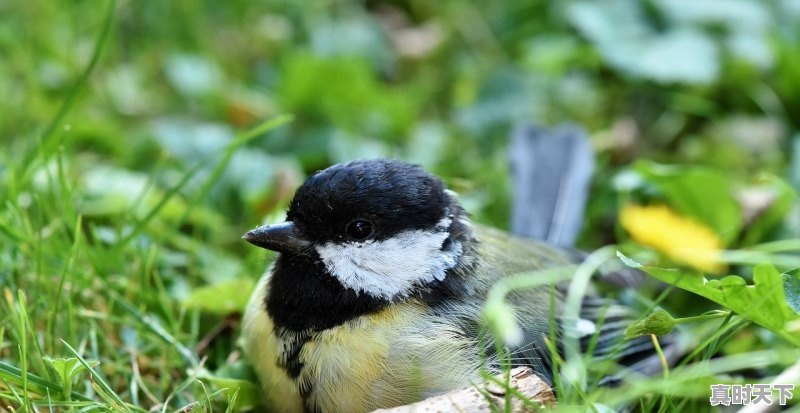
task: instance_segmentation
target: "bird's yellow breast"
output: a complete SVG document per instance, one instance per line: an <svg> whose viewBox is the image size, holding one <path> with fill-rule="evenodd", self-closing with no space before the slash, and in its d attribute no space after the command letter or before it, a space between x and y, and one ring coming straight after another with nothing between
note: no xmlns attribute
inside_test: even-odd
<svg viewBox="0 0 800 413"><path fill-rule="evenodd" d="M291 377L279 363L289 349L281 334L277 332L263 305L268 275L265 276L252 298L244 318L243 333L246 354L255 367L262 384L267 404L277 412L303 412L303 400L313 410L324 412L364 412L379 408L406 404L431 395L466 386L477 375L479 364L474 342L457 329L449 320L429 314L427 306L419 303L409 302L393 305L375 313L359 317L332 328L312 333L303 344L298 356L302 368L296 377Z"/></svg>

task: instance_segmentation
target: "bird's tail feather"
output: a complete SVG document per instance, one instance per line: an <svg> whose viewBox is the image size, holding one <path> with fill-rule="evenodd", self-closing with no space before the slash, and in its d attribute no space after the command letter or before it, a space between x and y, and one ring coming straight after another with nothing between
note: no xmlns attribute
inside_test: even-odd
<svg viewBox="0 0 800 413"><path fill-rule="evenodd" d="M582 227L584 211L594 164L594 154L586 133L581 129L575 126L547 129L528 125L516 127L511 136L510 155L514 192L511 227L512 232L520 236L537 239L563 247L572 247Z"/></svg>

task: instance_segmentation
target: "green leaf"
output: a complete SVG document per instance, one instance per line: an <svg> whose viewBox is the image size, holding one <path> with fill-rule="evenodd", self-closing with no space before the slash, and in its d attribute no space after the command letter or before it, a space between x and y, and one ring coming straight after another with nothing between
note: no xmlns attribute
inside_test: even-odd
<svg viewBox="0 0 800 413"><path fill-rule="evenodd" d="M236 407L242 410L248 410L260 405L261 401L261 394L262 390L258 384L251 381L233 378L221 377L212 374L205 370L201 370L198 375L198 378L206 382L211 384L222 391L229 399L235 398L236 403Z"/></svg>
<svg viewBox="0 0 800 413"><path fill-rule="evenodd" d="M61 381L63 395L68 401L70 398L71 390L73 379L88 369L76 357L62 358L55 358L45 357L44 359L48 364L58 375ZM87 361L88 364L92 369L100 363L94 361Z"/></svg>
<svg viewBox="0 0 800 413"><path fill-rule="evenodd" d="M606 63L615 69L628 75L669 84L676 82L699 84L712 83L720 74L719 51L712 38L702 31L687 25L676 25L672 27L655 27L649 23L650 19L641 3L634 0L612 0L603 2L581 1L569 2L566 8L567 20L593 43Z"/></svg>
<svg viewBox="0 0 800 413"><path fill-rule="evenodd" d="M625 335L626 339L630 339L653 334L658 335L665 335L672 331L676 323L675 319L665 310L660 309L648 315L644 320L638 321L630 325L625 331Z"/></svg>
<svg viewBox="0 0 800 413"><path fill-rule="evenodd" d="M89 362L82 358L78 352L64 340L61 340L63 344L75 357L91 375L93 386L100 396L113 407L121 411L131 411L130 407L122 401L119 395L115 392L104 378L91 366Z"/></svg>
<svg viewBox="0 0 800 413"><path fill-rule="evenodd" d="M165 72L167 80L181 93L186 96L201 96L213 93L218 91L221 84L223 83L222 78L221 69L212 61L202 56L187 54L178 54L167 57L165 65Z"/></svg>
<svg viewBox="0 0 800 413"><path fill-rule="evenodd" d="M708 280L700 273L661 268L642 265L618 252L617 254L625 264L641 270L664 282L707 298L768 329L796 345L800 346L800 331L789 331L789 322L800 319L800 315L788 305L784 291L784 282L781 275L775 267L770 264L760 264L754 268L754 285L748 285L744 279L738 276L732 275L719 280Z"/></svg>
<svg viewBox="0 0 800 413"><path fill-rule="evenodd" d="M301 50L288 56L282 61L283 73L276 92L282 107L301 118L326 119L326 123L344 131L358 131L364 135L389 141L399 136L405 136L410 126L415 124L428 91L422 88L406 88L400 93L377 78L374 69L365 59L355 56L334 56L323 58ZM320 146L307 149L311 151L325 149Z"/></svg>
<svg viewBox="0 0 800 413"><path fill-rule="evenodd" d="M767 2L749 1L695 1L685 2L665 0L658 0L653 3L672 24L679 26L720 27L722 34L729 52L738 58L756 65L761 68L766 69L772 65L773 55L765 27L770 24L770 10Z"/></svg>
<svg viewBox="0 0 800 413"><path fill-rule="evenodd" d="M698 167L670 166L647 162L638 162L633 168L660 191L670 205L677 209L680 213L695 218L711 227L728 244L739 235L742 225L742 215L740 207L733 194L731 183L727 177L711 169Z"/></svg>
<svg viewBox="0 0 800 413"><path fill-rule="evenodd" d="M237 312L243 312L247 304L249 298L249 294L253 289L255 284L253 280L248 278L241 278L239 279L234 279L203 287L194 290L184 302L184 305L188 308L199 309L216 314L225 315Z"/></svg>

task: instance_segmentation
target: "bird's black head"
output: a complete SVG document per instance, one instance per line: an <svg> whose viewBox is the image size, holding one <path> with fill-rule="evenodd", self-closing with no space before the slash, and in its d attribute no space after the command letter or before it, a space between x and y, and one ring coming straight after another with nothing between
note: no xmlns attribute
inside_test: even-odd
<svg viewBox="0 0 800 413"><path fill-rule="evenodd" d="M451 235L464 233L466 216L440 180L417 166L398 161L381 159L358 161L336 165L314 174L297 190L284 223L260 227L246 234L244 238L253 244L282 253L275 264L270 295L283 294L281 305L290 305L299 295L306 294L318 302L329 299L335 302L336 312L363 312L368 308L376 308L442 282L448 271L456 265L462 253L462 239ZM295 310L309 316L298 301ZM279 290L283 283L288 290L276 291L276 283ZM343 309L342 302L350 303Z"/></svg>
<svg viewBox="0 0 800 413"><path fill-rule="evenodd" d="M314 174L297 190L287 215L288 220L293 222L308 240L315 243L379 240L384 240L404 231L429 229L435 227L448 211L452 202L441 181L418 166L394 160L379 159L354 162L336 165Z"/></svg>

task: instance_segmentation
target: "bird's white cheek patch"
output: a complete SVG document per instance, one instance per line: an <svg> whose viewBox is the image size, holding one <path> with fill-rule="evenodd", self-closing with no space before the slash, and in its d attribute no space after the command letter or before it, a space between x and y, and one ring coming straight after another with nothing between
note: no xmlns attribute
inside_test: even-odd
<svg viewBox="0 0 800 413"><path fill-rule="evenodd" d="M462 249L460 244L451 245L449 249L442 250L442 245L449 235L446 229L449 225L449 220L444 220L437 227L437 231L426 231L416 230L404 232L386 240L344 244L328 243L316 249L327 268L345 287L377 297L389 298L407 295L414 285L444 279L447 270L455 266Z"/></svg>

